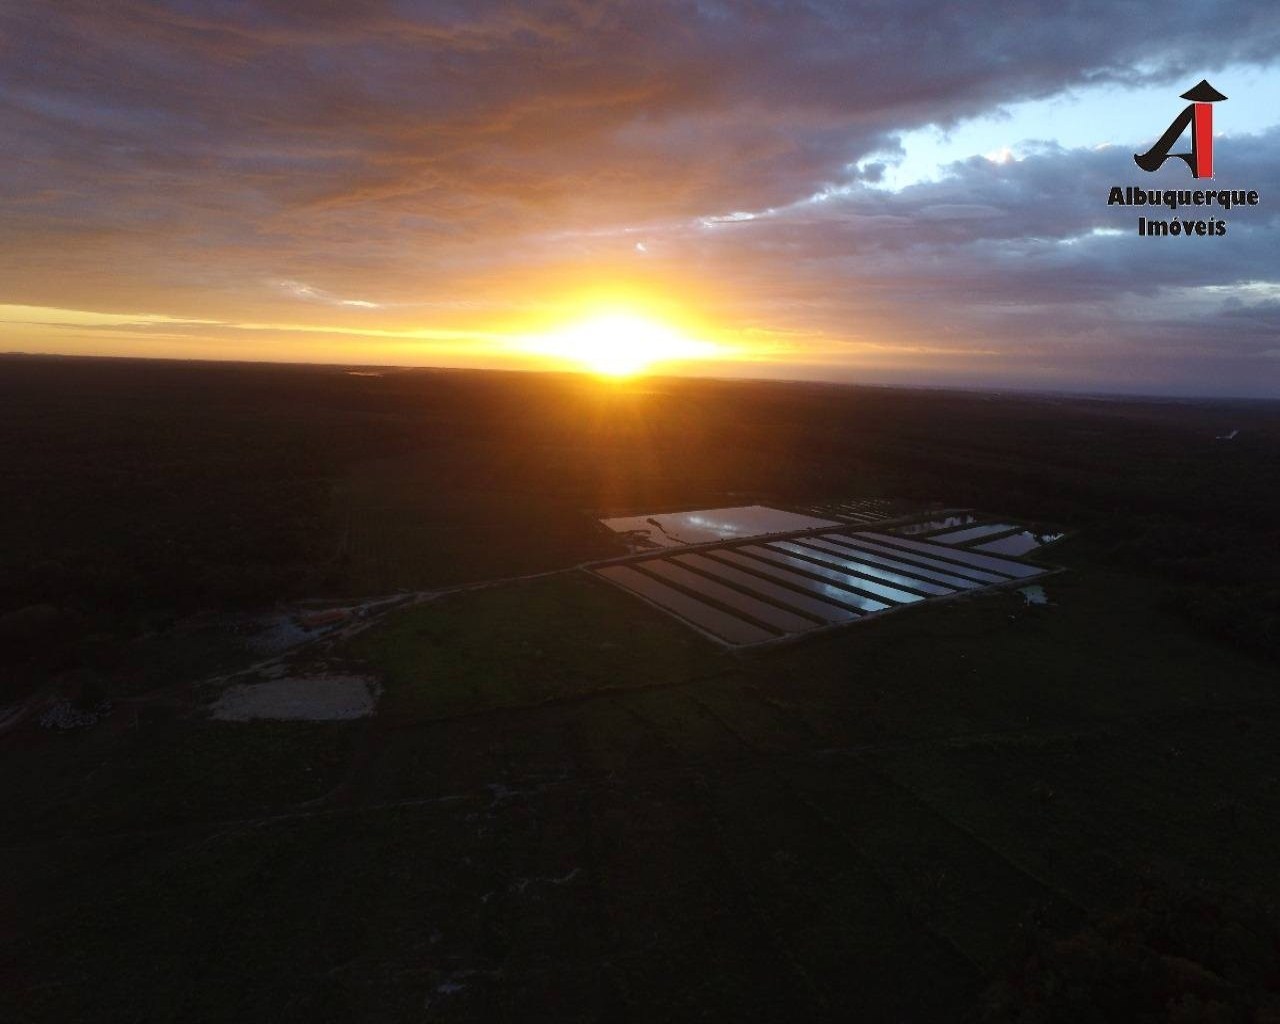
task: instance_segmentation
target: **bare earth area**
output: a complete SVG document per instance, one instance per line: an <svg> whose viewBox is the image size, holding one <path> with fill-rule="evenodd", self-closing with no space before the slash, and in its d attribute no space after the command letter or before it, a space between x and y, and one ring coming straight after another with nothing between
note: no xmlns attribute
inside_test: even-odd
<svg viewBox="0 0 1280 1024"><path fill-rule="evenodd" d="M376 682L361 676L330 676L320 677L289 678L261 683L238 685L228 688L212 706L212 718L227 721L273 720L282 721L331 721L363 718L373 713L379 691Z"/></svg>

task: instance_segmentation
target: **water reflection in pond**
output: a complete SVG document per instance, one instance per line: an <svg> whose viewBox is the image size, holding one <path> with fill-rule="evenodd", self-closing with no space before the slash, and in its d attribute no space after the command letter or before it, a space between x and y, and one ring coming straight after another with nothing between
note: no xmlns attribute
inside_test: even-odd
<svg viewBox="0 0 1280 1024"><path fill-rule="evenodd" d="M793 608L824 623L845 622L856 617L855 613L846 608L820 600L801 592L804 588L785 587L752 573L725 564L713 558L696 554L673 556L678 561L691 566L706 575L719 578L743 590L756 593L777 604Z"/></svg>
<svg viewBox="0 0 1280 1024"><path fill-rule="evenodd" d="M643 516L619 517L601 520L602 524L616 532L630 535L638 547L672 547L710 542L718 540L751 537L826 526L839 526L838 522L757 505L699 510Z"/></svg>
<svg viewBox="0 0 1280 1024"><path fill-rule="evenodd" d="M636 567L669 583L673 584L697 598L710 600L780 632L803 632L813 628L814 622L789 610L759 599L738 589L692 571L669 560L660 558L637 563Z"/></svg>
<svg viewBox="0 0 1280 1024"><path fill-rule="evenodd" d="M871 563L869 559L854 554L852 550L819 538L813 538L795 545L812 553L805 556L824 562L844 571L852 572L856 575L867 576L933 596L940 596L953 593L953 589L910 575L905 575Z"/></svg>
<svg viewBox="0 0 1280 1024"><path fill-rule="evenodd" d="M966 513L962 513L917 523L911 523L899 526L893 527L891 532L904 536L914 536L966 525L976 521L976 516Z"/></svg>
<svg viewBox="0 0 1280 1024"><path fill-rule="evenodd" d="M986 537L993 537L999 534L1008 533L1017 529L1017 525L1005 523L988 523L936 534L929 537L931 541L950 545L965 544L971 541Z"/></svg>
<svg viewBox="0 0 1280 1024"><path fill-rule="evenodd" d="M975 545L974 550L1016 557L1028 553L1043 545L1061 539L1062 533L1047 534L1038 534L1028 531L1023 531L1018 533L982 544Z"/></svg>
<svg viewBox="0 0 1280 1024"><path fill-rule="evenodd" d="M753 573L783 582L793 589L814 594L826 600L853 607L863 612L885 609L886 605L863 597L826 581L797 573L759 558L751 557L743 552L753 549L745 548L730 550L717 551L713 554L718 560L727 561L745 567ZM799 560L795 560L797 565L803 564Z"/></svg>

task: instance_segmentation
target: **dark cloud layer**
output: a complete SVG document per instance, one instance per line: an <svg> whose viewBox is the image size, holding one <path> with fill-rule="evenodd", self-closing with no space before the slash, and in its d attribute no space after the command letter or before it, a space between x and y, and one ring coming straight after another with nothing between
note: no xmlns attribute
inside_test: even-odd
<svg viewBox="0 0 1280 1024"><path fill-rule="evenodd" d="M321 296L329 316L369 315L371 301L421 322L435 308L505 309L592 268L659 281L694 281L719 315L750 325L827 340L832 373L856 378L860 362L839 363L839 345L894 344L939 352L936 378L1059 386L1133 385L1183 390L1208 378L1213 391L1252 391L1280 366L1276 293L1240 285L1277 279L1270 207L1230 215L1227 239L1142 240L1132 232L1137 213L1104 206L1110 184L1136 182L1123 153L1044 148L1020 162L966 161L945 180L889 194L854 164L890 149L899 133L1090 83L1192 82L1211 66L1271 60L1280 50L1280 15L1272 4L1028 2L960 6L918 2L429 3L404 0L171 2L63 0L0 7L0 301L234 319L294 316L297 305ZM1280 139L1276 134L1220 142L1220 166L1249 169L1241 184L1273 196ZM908 359L902 375L929 373ZM716 221L741 210L757 219Z"/></svg>

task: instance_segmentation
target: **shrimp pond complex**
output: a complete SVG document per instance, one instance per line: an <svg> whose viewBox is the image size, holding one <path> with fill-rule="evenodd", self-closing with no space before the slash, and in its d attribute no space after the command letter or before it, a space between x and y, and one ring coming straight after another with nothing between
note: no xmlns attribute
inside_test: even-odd
<svg viewBox="0 0 1280 1024"><path fill-rule="evenodd" d="M12 357L0 358L0 838L0 1020L11 1021L1243 1021L1280 1020L1280 583L1280 404L1023 395L658 378L612 383L585 376Z"/></svg>

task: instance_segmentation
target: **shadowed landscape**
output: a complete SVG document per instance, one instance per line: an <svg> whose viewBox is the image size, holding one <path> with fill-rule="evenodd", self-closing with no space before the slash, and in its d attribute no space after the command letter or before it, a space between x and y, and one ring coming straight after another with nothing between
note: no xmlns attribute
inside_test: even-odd
<svg viewBox="0 0 1280 1024"><path fill-rule="evenodd" d="M1266 1020L1280 1013L1277 624L1280 607L1280 407L1277 403L1099 398L660 378L608 382L576 375L10 357L0 361L0 449L0 642L1 1018L19 1021L122 1020L993 1020ZM1045 554L1044 605L1011 590L978 593L752 653L722 647L576 567L627 553L600 518L759 503L785 508L878 499L914 509L970 507L1065 533ZM331 677L366 681L374 714L334 721L236 720L216 713L230 688Z"/></svg>
<svg viewBox="0 0 1280 1024"><path fill-rule="evenodd" d="M369 1024L415 1022L970 1024L1280 1024L1280 270L1280 6L1255 0L1227 4L759 2L41 0L0 4L0 911L0 1024Z"/></svg>

